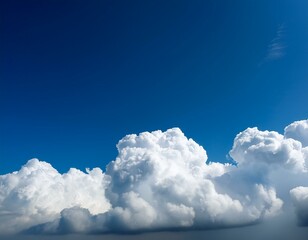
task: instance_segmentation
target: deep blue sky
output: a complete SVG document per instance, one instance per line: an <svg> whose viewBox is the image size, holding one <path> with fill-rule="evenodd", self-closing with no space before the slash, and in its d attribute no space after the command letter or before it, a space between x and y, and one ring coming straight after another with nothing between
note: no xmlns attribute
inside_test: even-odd
<svg viewBox="0 0 308 240"><path fill-rule="evenodd" d="M303 0L293 1L277 0L243 1L178 1L76 1L0 1L0 169L1 174L17 169L29 159L35 157L49 162L62 173L70 168L103 167L117 156L116 144L125 134L179 127L207 150L211 161L226 161L225 156L231 148L235 135L247 127L258 126L261 130L270 129L282 132L285 126L295 120L307 119L308 113L308 2Z"/></svg>

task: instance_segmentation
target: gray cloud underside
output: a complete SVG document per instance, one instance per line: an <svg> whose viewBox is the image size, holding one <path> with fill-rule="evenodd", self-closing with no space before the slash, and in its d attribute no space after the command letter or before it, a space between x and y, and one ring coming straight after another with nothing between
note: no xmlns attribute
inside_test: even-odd
<svg viewBox="0 0 308 240"><path fill-rule="evenodd" d="M307 167L308 161L308 120L295 122L286 127L284 135L271 131L261 131L256 128L249 128L237 135L230 153L237 165L224 164L216 162L208 162L205 150L193 140L187 138L178 127L164 131L156 131L129 135L120 140L117 146L119 152L117 158L108 164L105 174L99 167L85 172L71 168L66 174L61 174L49 164L35 159L30 160L18 171L0 176L0 233L15 233L19 232L56 234L67 233L97 233L155 231L167 229L206 229L250 225L278 215L288 207L291 199L301 225L308 225L308 187Z"/></svg>

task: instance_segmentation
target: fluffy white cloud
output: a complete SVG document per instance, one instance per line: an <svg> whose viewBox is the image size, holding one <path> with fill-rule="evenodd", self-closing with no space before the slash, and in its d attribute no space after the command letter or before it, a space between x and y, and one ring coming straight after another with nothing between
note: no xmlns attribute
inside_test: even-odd
<svg viewBox="0 0 308 240"><path fill-rule="evenodd" d="M284 134L286 138L291 138L297 140L302 143L303 147L304 147L308 146L308 120L303 120L301 121L296 121L285 128L285 132Z"/></svg>
<svg viewBox="0 0 308 240"><path fill-rule="evenodd" d="M145 132L138 135L129 135L120 140L117 146L119 154L117 158L107 166L106 176L109 180L109 184L106 189L106 195L113 207L105 214L93 215L83 209L75 208L61 212L61 219L33 229L33 231L54 232L98 232L121 231L142 231L158 229L183 228L206 228L244 225L258 221L264 217L274 215L281 209L282 201L277 197L274 189L265 187L260 184L251 183L244 194L236 194L232 197L223 191L223 187L216 180L228 172L232 172L236 167L228 164L214 163L207 163L207 156L205 150L191 139L186 138L179 128L175 128L165 131ZM79 224L75 223L76 219L80 222L86 222L78 229Z"/></svg>
<svg viewBox="0 0 308 240"><path fill-rule="evenodd" d="M282 195L284 191L290 191L291 199L296 210L299 224L304 225L308 225L308 188L295 186L301 184L307 184L308 180L307 168L308 164L308 120L294 122L285 128L284 135L271 131L260 131L256 128L249 128L237 135L235 139L233 147L230 154L233 158L243 170L240 176L248 175L250 177L257 175L257 179L265 181L261 176L266 177L268 182L278 188Z"/></svg>
<svg viewBox="0 0 308 240"><path fill-rule="evenodd" d="M56 219L60 216L60 212L64 209L76 206L86 208L93 214L103 213L109 209L110 205L108 201L105 197L105 187L107 182L102 171L98 168L91 170L87 170L87 174L76 169L70 169L69 172L62 175L49 164L36 159L32 159L18 171L8 174L0 176L0 232L16 232L35 225Z"/></svg>
<svg viewBox="0 0 308 240"><path fill-rule="evenodd" d="M278 168L288 172L306 174L306 167L308 152L305 142L307 138L305 125L308 121L300 121L292 124L285 129L285 135L268 131L260 131L256 128L248 128L236 136L230 156L237 162L237 166L207 161L206 151L194 141L188 138L177 128L170 129L165 132L157 131L129 135L120 140L117 146L119 154L115 160L109 163L105 173L97 168L85 173L73 168L66 174L59 174L50 164L36 160L31 160L17 172L0 176L0 231L5 232L27 230L33 232L62 233L73 232L79 233L96 232L142 231L177 228L208 228L237 226L250 224L275 215L281 211L283 202L276 194L276 184L272 176ZM292 199L297 199L294 194L291 190Z"/></svg>
<svg viewBox="0 0 308 240"><path fill-rule="evenodd" d="M300 171L306 171L305 160L306 156L305 151L302 147L302 143L298 141L291 138L287 138L279 133L272 131L260 131L256 128L249 128L244 131L240 133L236 136L232 150L230 152L230 156L240 165L253 165L254 168L258 168L263 167L264 169L284 167L288 169L292 169Z"/></svg>
<svg viewBox="0 0 308 240"><path fill-rule="evenodd" d="M206 164L207 156L204 149L191 139L186 138L179 128L173 128L165 132L157 131L150 133L146 132L139 135L130 135L122 139L117 146L119 154L116 160L108 165L106 174L112 177L111 185L107 192L112 203L119 208L127 212L135 212L134 208L127 201L123 201L123 196L130 192L137 193L139 198L145 201L144 205L148 205L155 210L156 214L149 214L148 221L141 220L144 224L148 222L143 228L165 228L198 226L208 227L243 224L259 219L266 206L254 205L255 213L251 213L252 201L241 202L237 199L232 198L223 192L218 192L213 180L236 167L227 164L213 163ZM136 229L129 220L123 225L129 228ZM263 199L260 195L258 199Z"/></svg>

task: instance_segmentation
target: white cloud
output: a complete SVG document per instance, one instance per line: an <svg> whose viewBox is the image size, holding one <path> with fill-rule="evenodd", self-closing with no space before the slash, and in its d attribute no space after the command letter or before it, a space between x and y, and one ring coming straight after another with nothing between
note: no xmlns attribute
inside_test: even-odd
<svg viewBox="0 0 308 240"><path fill-rule="evenodd" d="M308 120L303 120L301 121L296 121L285 128L285 132L284 134L286 138L290 138L300 141L304 148L308 146Z"/></svg>
<svg viewBox="0 0 308 240"><path fill-rule="evenodd" d="M31 226L53 220L59 217L62 210L68 208L76 206L86 208L92 213L95 214L104 212L110 208L110 204L106 199L104 195L106 182L104 175L100 169L96 168L91 171L87 169L87 174L76 169L70 169L68 173L62 175L55 170L50 164L32 159L18 171L10 174L0 176L0 233L19 231Z"/></svg>
<svg viewBox="0 0 308 240"><path fill-rule="evenodd" d="M255 200L247 200L242 202L216 189L223 188L215 183L215 179L236 168L227 164L211 163L206 164L207 156L204 149L191 139L187 139L178 127L165 132L157 131L150 133L146 132L139 135L131 135L124 138L119 142L118 147L119 154L116 160L108 165L106 174L112 178L111 187L107 190L107 194L113 205L118 207L127 213L136 213L135 209L125 197L127 193L133 193L146 202L141 206L147 206L146 209L155 209L155 214L148 214L147 219L148 224L141 227L145 229L152 229L186 227L210 227L240 225L250 223L259 219L265 209L270 208L271 204L254 204ZM258 195L259 190L256 186L245 194L255 195L260 203L266 201L262 195ZM140 225L134 226L130 220L123 225L130 229L140 229ZM140 217L142 222L147 223L141 218L145 216L134 215L136 220ZM251 214L251 208L255 210Z"/></svg>
<svg viewBox="0 0 308 240"><path fill-rule="evenodd" d="M306 156L305 153L306 149L302 148L302 143L294 139L286 137L274 131L260 131L256 128L248 128L236 136L232 150L230 152L230 156L240 165L252 165L256 169L268 170L270 168L278 168L283 167L288 169L292 169L300 171L306 171L305 160Z"/></svg>
<svg viewBox="0 0 308 240"><path fill-rule="evenodd" d="M192 139L188 139L177 127L164 132L158 131L129 135L120 140L117 146L119 153L115 161L110 162L105 173L97 168L85 173L73 168L68 173L61 175L49 164L35 159L28 162L20 171L0 176L0 232L15 232L28 229L32 232L55 233L88 233L159 230L177 228L209 228L239 226L254 223L278 214L282 208L283 202L277 195L275 187L279 185L273 175L281 170L300 176L306 175L307 150L305 146L306 132L297 124L293 123L285 129L285 135L268 131L261 131L256 128L249 128L237 135L230 155L237 162L237 166L207 161L206 151ZM300 125L304 125L303 120Z"/></svg>
<svg viewBox="0 0 308 240"><path fill-rule="evenodd" d="M257 179L262 180L261 175L266 177L264 180L275 186L282 195L290 190L291 199L295 207L298 220L300 225L308 225L308 188L300 187L295 187L301 184L307 184L308 180L307 166L308 162L308 120L302 120L293 123L286 127L283 135L276 132L260 131L256 128L250 128L238 134L234 142L230 155L237 161L239 166L243 166L249 177L253 176L254 174L259 175ZM240 176L244 176L243 172Z"/></svg>

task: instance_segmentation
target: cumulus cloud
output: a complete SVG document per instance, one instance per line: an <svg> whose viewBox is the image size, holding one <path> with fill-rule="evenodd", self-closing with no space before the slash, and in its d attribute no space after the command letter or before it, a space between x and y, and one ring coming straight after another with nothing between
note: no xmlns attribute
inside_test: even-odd
<svg viewBox="0 0 308 240"><path fill-rule="evenodd" d="M112 206L106 213L94 215L85 209L79 208L66 209L61 212L61 218L40 226L32 228L32 232L98 232L141 231L182 228L211 228L236 226L250 224L276 214L282 206L282 201L277 197L274 189L266 187L261 184L251 183L244 196L230 197L214 180L236 168L228 164L214 163L207 162L206 151L191 139L187 139L180 129L174 128L166 131L145 132L138 135L129 135L120 140L117 146L119 154L117 158L108 165L105 176L109 180L109 184L106 188L106 196Z"/></svg>
<svg viewBox="0 0 308 240"><path fill-rule="evenodd" d="M105 197L105 190L107 182L102 171L98 168L91 170L87 170L87 174L81 171L73 168L69 170L69 172L62 175L49 164L36 159L32 159L18 171L8 174L0 176L0 232L4 233L16 232L35 225L59 218L62 210L67 208L76 207L82 207L87 209L93 214L95 214L107 211L110 207L109 201Z"/></svg>
<svg viewBox="0 0 308 240"><path fill-rule="evenodd" d="M306 226L308 226L308 179L306 178L302 183L306 184L306 187L302 186L299 186L294 188L290 190L290 193L297 216L298 221L299 225ZM303 153L305 157L305 161L306 167L308 164L308 120L303 120L301 121L297 121L291 124L285 128L285 136L288 138L292 138L297 140L300 141L303 147Z"/></svg>
<svg viewBox="0 0 308 240"><path fill-rule="evenodd" d="M261 131L256 128L249 128L237 135L230 153L237 166L208 161L206 151L192 139L188 139L178 127L163 132L159 131L128 135L117 143L118 155L116 159L108 164L104 174L99 167L85 173L76 169L71 169L68 173L60 174L49 164L35 159L31 160L17 172L0 176L0 232L12 232L25 231L33 233L90 233L147 231L169 229L192 229L240 226L255 223L276 215L282 211L283 201L277 194L276 186L279 190L279 181L272 176L281 170L297 176L306 176L307 154L306 142L307 138L307 121L299 121L286 127L284 135L271 131ZM307 198L299 197L302 190L291 190L291 196L297 208L306 207ZM299 185L293 184L288 190Z"/></svg>
<svg viewBox="0 0 308 240"><path fill-rule="evenodd" d="M285 128L285 132L284 134L286 138L291 138L297 140L301 143L303 147L307 147L308 145L308 122L307 120L304 120L300 121L296 121Z"/></svg>
<svg viewBox="0 0 308 240"><path fill-rule="evenodd" d="M249 128L236 136L232 150L230 152L230 156L240 165L253 165L253 167L258 168L263 167L264 170L268 170L270 168L276 168L283 167L288 169L292 169L300 171L306 171L305 160L305 155L302 146L301 142L291 138L288 138L276 132L272 131L260 131L256 128ZM289 127L285 128L288 129Z"/></svg>
<svg viewBox="0 0 308 240"><path fill-rule="evenodd" d="M287 126L284 131L284 135L271 131L260 131L256 128L249 128L237 135L235 139L233 147L229 154L237 161L239 166L245 166L243 169L247 176L251 177L257 175L256 179L260 181L266 181L275 186L282 195L284 191L289 192L293 203L299 224L308 226L308 187L298 186L308 183L308 175L307 171L308 161L308 120L297 121ZM243 173L237 176L246 176Z"/></svg>
<svg viewBox="0 0 308 240"><path fill-rule="evenodd" d="M306 226L308 226L308 187L304 187L300 186L300 187L293 188L290 192L290 194L294 204L298 220L299 225Z"/></svg>

